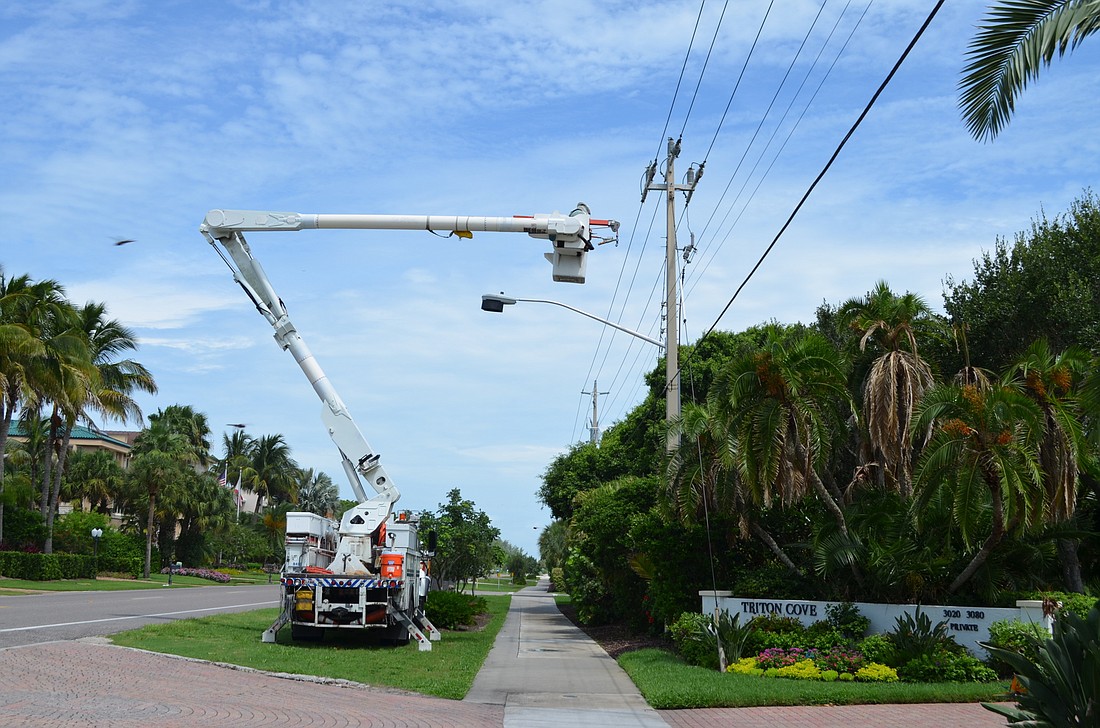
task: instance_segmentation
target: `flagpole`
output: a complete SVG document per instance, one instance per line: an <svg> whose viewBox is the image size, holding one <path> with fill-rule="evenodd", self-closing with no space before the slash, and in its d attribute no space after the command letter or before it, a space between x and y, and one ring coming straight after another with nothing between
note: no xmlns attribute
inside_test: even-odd
<svg viewBox="0 0 1100 728"><path fill-rule="evenodd" d="M240 489L243 476L243 467L241 467L235 489L236 512L236 519L239 524L240 507L242 498L240 493Z"/></svg>

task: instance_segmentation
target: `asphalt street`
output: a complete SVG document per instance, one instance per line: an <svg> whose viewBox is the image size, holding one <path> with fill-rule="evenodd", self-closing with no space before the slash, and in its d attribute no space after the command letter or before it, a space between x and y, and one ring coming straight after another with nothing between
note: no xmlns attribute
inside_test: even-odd
<svg viewBox="0 0 1100 728"><path fill-rule="evenodd" d="M201 616L214 613L244 611L278 606L278 584L249 586L171 587L131 591L87 592L53 592L0 596L0 649L63 640L71 640L98 635L107 635L155 623Z"/></svg>

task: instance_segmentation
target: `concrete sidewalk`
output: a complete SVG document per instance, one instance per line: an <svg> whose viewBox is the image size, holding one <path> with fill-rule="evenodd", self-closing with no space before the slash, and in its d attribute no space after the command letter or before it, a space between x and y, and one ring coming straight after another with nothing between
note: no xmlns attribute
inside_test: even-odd
<svg viewBox="0 0 1100 728"><path fill-rule="evenodd" d="M626 674L606 652L561 614L543 580L538 586L525 588L515 594L506 621L463 703L504 706L504 728L540 728L544 726L575 726L579 728L611 726L636 726L640 728L663 728L667 725L657 712L648 706Z"/></svg>

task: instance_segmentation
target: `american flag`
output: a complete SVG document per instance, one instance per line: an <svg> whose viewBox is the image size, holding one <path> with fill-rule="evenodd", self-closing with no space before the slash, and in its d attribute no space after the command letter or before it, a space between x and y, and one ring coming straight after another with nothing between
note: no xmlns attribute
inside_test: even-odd
<svg viewBox="0 0 1100 728"><path fill-rule="evenodd" d="M227 473L224 469L223 472L218 479L219 486L223 487L227 487Z"/></svg>

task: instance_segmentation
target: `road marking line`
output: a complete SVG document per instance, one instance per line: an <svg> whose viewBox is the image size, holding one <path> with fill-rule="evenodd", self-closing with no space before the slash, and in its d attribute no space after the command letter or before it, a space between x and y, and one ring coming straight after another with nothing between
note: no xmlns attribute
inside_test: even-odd
<svg viewBox="0 0 1100 728"><path fill-rule="evenodd" d="M270 601L251 604L228 605L224 606L153 614L135 615L62 623L14 628L0 629L0 633L34 630L105 622L156 617L165 617L198 612L203 612L246 607L271 606L278 606L278 604L272 605Z"/></svg>

